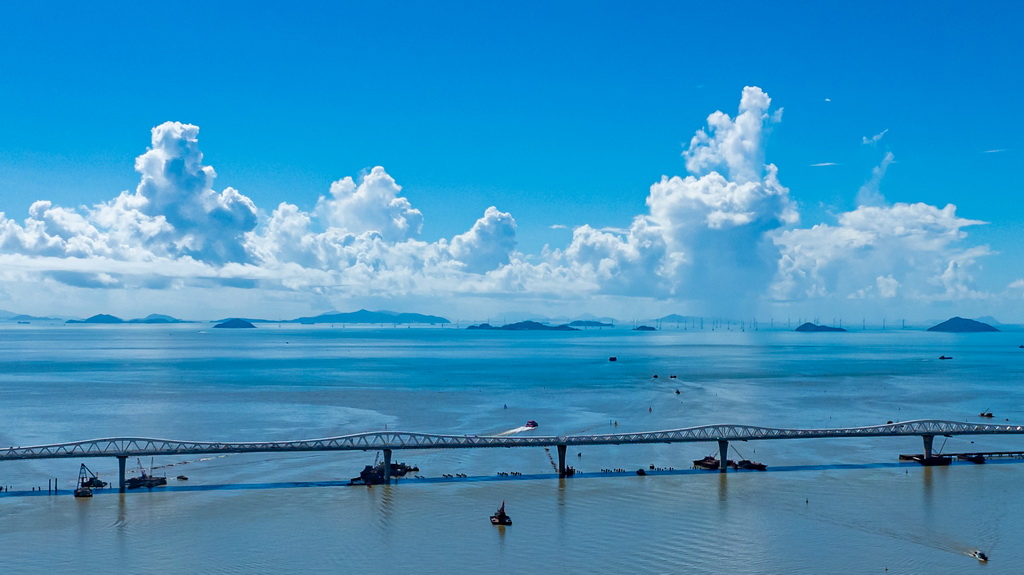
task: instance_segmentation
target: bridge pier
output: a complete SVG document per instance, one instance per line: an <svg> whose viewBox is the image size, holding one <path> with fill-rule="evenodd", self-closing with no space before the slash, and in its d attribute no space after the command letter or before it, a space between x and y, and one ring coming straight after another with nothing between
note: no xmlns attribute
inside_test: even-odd
<svg viewBox="0 0 1024 575"><path fill-rule="evenodd" d="M566 475L566 453L567 445L563 444L557 444L558 462L558 473L560 478L564 478Z"/></svg>
<svg viewBox="0 0 1024 575"><path fill-rule="evenodd" d="M934 435L929 434L922 435L924 446L924 456L926 459L932 457Z"/></svg>
<svg viewBox="0 0 1024 575"><path fill-rule="evenodd" d="M126 462L127 456L121 455L116 456L118 461L119 477L119 492L124 493L126 489Z"/></svg>
<svg viewBox="0 0 1024 575"><path fill-rule="evenodd" d="M718 441L720 456L720 464L719 469L721 473L725 473L727 471L728 440L720 439Z"/></svg>
<svg viewBox="0 0 1024 575"><path fill-rule="evenodd" d="M384 459L384 484L391 484L391 469L392 449L383 449Z"/></svg>

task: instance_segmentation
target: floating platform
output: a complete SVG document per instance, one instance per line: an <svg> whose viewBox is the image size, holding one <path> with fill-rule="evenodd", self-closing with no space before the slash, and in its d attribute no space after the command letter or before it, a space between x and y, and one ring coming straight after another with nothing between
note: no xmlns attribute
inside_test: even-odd
<svg viewBox="0 0 1024 575"><path fill-rule="evenodd" d="M977 463L984 462L984 460L995 458L1011 458L1024 459L1024 451L1004 451L992 452L986 451L984 452L975 452L951 453L941 454L942 457L947 457ZM899 454L899 461L918 461L924 458L924 454ZM940 457L938 453L933 457Z"/></svg>

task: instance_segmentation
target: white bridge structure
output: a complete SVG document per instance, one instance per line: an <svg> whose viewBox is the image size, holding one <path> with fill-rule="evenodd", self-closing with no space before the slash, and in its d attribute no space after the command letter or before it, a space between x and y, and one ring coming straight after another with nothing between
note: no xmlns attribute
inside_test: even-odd
<svg viewBox="0 0 1024 575"><path fill-rule="evenodd" d="M385 479L389 481L391 457L394 450L514 447L556 447L558 452L558 472L565 475L565 454L568 446L590 446L661 443L718 442L721 462L727 460L728 441L757 441L761 440L921 436L924 443L924 457L931 457L934 436L1024 434L1024 426L933 420L914 420L863 427L806 429L778 428L728 424L716 424L669 430L606 434L589 434L558 436L526 436L453 435L394 431L366 432L327 438L268 442L220 442L118 437L33 446L0 448L0 461L9 460L97 457L116 457L119 461L120 489L125 487L125 462L128 457L208 454L329 451L383 451Z"/></svg>

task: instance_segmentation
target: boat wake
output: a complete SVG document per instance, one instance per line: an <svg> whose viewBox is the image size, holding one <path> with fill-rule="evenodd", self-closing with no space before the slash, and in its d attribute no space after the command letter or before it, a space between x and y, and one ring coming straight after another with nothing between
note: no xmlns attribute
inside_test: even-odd
<svg viewBox="0 0 1024 575"><path fill-rule="evenodd" d="M499 433L495 434L495 436L505 436L512 435L526 431L527 431L533 428L526 426L521 426L516 428Z"/></svg>

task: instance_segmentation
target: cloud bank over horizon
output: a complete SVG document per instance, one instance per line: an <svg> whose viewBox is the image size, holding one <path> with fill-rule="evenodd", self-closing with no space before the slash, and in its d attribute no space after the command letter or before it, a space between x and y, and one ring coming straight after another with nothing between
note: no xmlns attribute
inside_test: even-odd
<svg viewBox="0 0 1024 575"><path fill-rule="evenodd" d="M301 312L364 306L368 302L460 307L477 316L512 307L532 306L589 311L589 302L678 312L739 317L802 306L898 309L937 303L983 302L1022 297L1021 279L996 294L978 289L975 278L991 248L970 244L965 228L985 223L957 216L957 206L886 202L881 186L894 154L886 152L865 184L849 194L856 208L834 215L834 220L802 227L799 204L780 180L780 168L765 161L767 140L783 114L760 87L745 87L735 116L716 110L694 134L682 154L686 175L663 176L650 186L645 212L615 228L575 227L570 243L527 255L519 251L517 219L497 206L488 207L463 233L430 241L421 238L426 215L413 206L394 177L381 166L336 180L308 212L287 201L266 209L232 187L215 190L216 173L200 152L197 126L170 121L153 128L151 146L134 161L140 179L136 188L88 207L68 208L36 200L22 221L0 212L0 306L41 313L68 314L158 307L163 300L180 315L201 314L229 304L250 307L252 315L273 316L267 310L289 308ZM231 289L231 298L213 295ZM879 141L886 131L864 141Z"/></svg>

